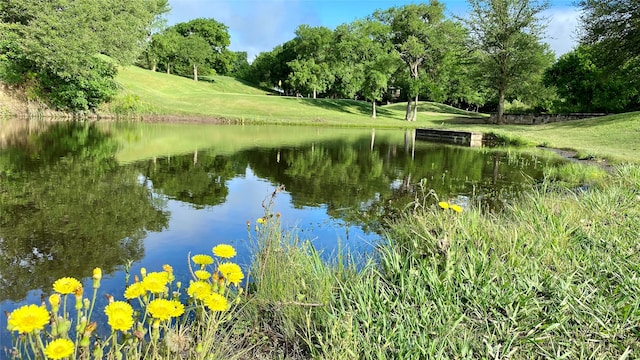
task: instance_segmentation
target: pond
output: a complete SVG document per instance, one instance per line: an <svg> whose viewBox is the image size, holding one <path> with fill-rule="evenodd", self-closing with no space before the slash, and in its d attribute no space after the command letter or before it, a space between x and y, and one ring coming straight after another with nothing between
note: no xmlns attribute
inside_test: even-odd
<svg viewBox="0 0 640 360"><path fill-rule="evenodd" d="M270 210L280 213L283 225L309 240L328 258L338 250L361 254L367 252L383 234L387 221L401 213L415 200L430 194L429 201L436 202L436 197L466 206L475 202L489 211L496 209L525 186L541 178L545 167L557 164L558 159L521 153L513 150L475 149L415 141L411 130L396 130L266 126L76 122L48 123L12 121L3 125L0 135L0 298L2 309L9 312L26 302L39 304L41 295L49 296L52 282L65 275L85 280L85 288L90 288L90 276L94 267L101 267L105 275L100 291L122 299L126 266L138 274L142 266L151 271L161 271L163 264L172 264L178 278L188 282L188 254L210 253L213 246L222 243L233 244L238 250L237 262L247 269L251 260L251 233L257 219L264 214L264 205L279 184L286 189L277 194ZM6 332L6 318L2 316L0 322L0 347L10 345L10 338Z"/></svg>

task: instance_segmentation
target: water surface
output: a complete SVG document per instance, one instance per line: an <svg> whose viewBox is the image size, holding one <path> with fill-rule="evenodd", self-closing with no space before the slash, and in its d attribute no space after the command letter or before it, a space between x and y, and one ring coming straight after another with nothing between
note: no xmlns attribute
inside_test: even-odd
<svg viewBox="0 0 640 360"><path fill-rule="evenodd" d="M64 275L86 280L95 266L101 267L105 274L101 293L109 293L121 300L124 287L124 267L129 266L134 274L142 267L158 272L164 264L172 264L178 278L188 282L188 254L209 253L215 244L228 243L238 248L237 262L246 268L251 262L251 236L256 219L264 214L264 204L277 186L284 185L286 189L275 197L271 211L281 213L284 226L295 230L304 238L310 240L328 258L340 246L356 253L366 253L383 234L388 221L404 211L411 202L429 192L431 202L442 199L462 204L477 203L489 210L499 208L502 203L543 175L544 167L553 165L555 161L510 150L474 149L415 141L410 130L343 129L304 127L187 125L124 123L67 123L47 124L34 122L7 125L0 134L0 298L2 310L10 311L25 303L39 303L41 295L49 296L52 282ZM11 341L6 332L6 317L1 318L0 346L7 346Z"/></svg>

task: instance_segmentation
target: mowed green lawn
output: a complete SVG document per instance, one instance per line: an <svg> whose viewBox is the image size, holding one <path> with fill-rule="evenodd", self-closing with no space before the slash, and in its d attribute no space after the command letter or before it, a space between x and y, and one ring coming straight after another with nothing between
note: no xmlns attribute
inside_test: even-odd
<svg viewBox="0 0 640 360"><path fill-rule="evenodd" d="M440 128L500 133L510 137L518 137L531 144L577 151L581 154L618 162L640 162L640 112L615 115L590 119L534 126L518 125L505 125L499 126L484 123L485 114L469 112L441 104L420 102L417 122L406 122L404 118L406 104L402 103L378 107L378 115L376 119L371 118L371 104L363 101L330 99L318 99L286 97L271 93L267 90L254 87L233 78L221 76L211 76L205 81L196 82L191 79L147 70L136 67L125 67L120 70L117 80L123 88L122 95L132 94L138 97L140 103L149 115L179 115L253 123L373 127L378 128Z"/></svg>

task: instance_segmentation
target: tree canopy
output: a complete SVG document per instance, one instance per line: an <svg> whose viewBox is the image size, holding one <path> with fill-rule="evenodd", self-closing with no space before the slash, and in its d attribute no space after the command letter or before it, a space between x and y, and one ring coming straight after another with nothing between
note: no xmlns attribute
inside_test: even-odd
<svg viewBox="0 0 640 360"><path fill-rule="evenodd" d="M65 0L51 1L17 0L0 2L0 22L3 29L0 52L4 54L0 64L0 77L4 81L25 86L38 95L51 101L54 107L74 111L91 110L115 93L115 85L112 80L115 73L115 64L127 65L133 63L143 49L145 40L155 19L168 10L166 0L134 0L125 2L114 0ZM64 94L52 96L58 92Z"/></svg>
<svg viewBox="0 0 640 360"><path fill-rule="evenodd" d="M525 80L537 74L541 74L545 67L549 65L548 48L541 43L541 38L544 27L539 13L548 8L548 2L539 2L535 0L469 0L470 10L468 15L463 21L469 30L474 46L479 52L479 63L482 79L485 85L496 92L498 99L498 123L502 123L503 118L505 98L507 94L517 83Z"/></svg>
<svg viewBox="0 0 640 360"><path fill-rule="evenodd" d="M231 71L237 55L227 49L230 44L230 37L227 26L213 19L198 18L187 22L179 23L152 35L150 45L146 52L148 61L147 67L155 71L158 64L168 73L174 72L182 76L191 75L196 82L200 73L213 71L218 74L226 74Z"/></svg>
<svg viewBox="0 0 640 360"><path fill-rule="evenodd" d="M632 59L640 56L640 3L636 0L580 0L578 4L582 9L581 22L582 29L581 44L599 45L606 54L608 59L607 64L614 66L619 66Z"/></svg>

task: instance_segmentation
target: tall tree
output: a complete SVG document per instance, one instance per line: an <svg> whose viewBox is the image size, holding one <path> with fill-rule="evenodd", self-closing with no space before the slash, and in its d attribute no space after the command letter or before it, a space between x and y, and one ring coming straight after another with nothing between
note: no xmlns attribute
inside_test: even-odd
<svg viewBox="0 0 640 360"><path fill-rule="evenodd" d="M519 81L525 79L533 73L541 72L545 66L544 47L540 44L542 34L545 27L540 16L541 12L549 7L547 0L540 2L536 0L468 0L471 8L467 18L463 20L469 30L476 49L480 52L481 60L480 66L484 75L482 79L486 85L497 93L498 103L498 110L497 121L500 125L503 121L505 98L508 91Z"/></svg>
<svg viewBox="0 0 640 360"><path fill-rule="evenodd" d="M198 35L194 34L183 38L180 42L178 59L181 59L182 63L187 65L192 69L193 79L194 81L198 81L198 69L202 67L207 67L207 62L214 56L210 46L205 39Z"/></svg>
<svg viewBox="0 0 640 360"><path fill-rule="evenodd" d="M602 46L602 50L607 59L607 64L617 67L634 58L640 56L640 2L636 0L580 0L578 4L582 8L581 23L583 31L581 38L581 43L585 44Z"/></svg>
<svg viewBox="0 0 640 360"><path fill-rule="evenodd" d="M417 117L418 98L424 84L424 79L420 79L424 69L428 72L437 72L447 47L447 33L452 22L446 20L444 14L444 5L437 0L433 0L428 4L411 4L400 7L394 7L384 11L376 11L372 17L389 26L390 31L389 38L394 45L396 50L405 64L409 75L406 120L415 121Z"/></svg>
<svg viewBox="0 0 640 360"><path fill-rule="evenodd" d="M164 67L167 74L170 74L172 65L177 61L179 55L182 36L172 29L168 29L165 31L160 33L152 34L151 43L148 49L149 53L151 53L150 57L157 59L157 64Z"/></svg>
<svg viewBox="0 0 640 360"><path fill-rule="evenodd" d="M296 37L293 41L294 50L296 54L297 58L289 63L292 72L289 76L289 82L300 91L308 91L313 94L313 98L317 98L317 93L325 91L333 81L333 74L330 68L329 60L330 54L330 48L332 44L332 31L325 27L311 27L307 25L300 25L296 31Z"/></svg>
<svg viewBox="0 0 640 360"><path fill-rule="evenodd" d="M626 109L638 92L635 87L629 85L628 78L633 78L633 74L621 70L613 72L597 63L598 51L587 45L581 45L572 51L560 57L555 64L545 71L544 80L546 85L555 87L560 100L556 105L559 110L573 112L591 112L595 111L608 112L618 112Z"/></svg>
<svg viewBox="0 0 640 360"><path fill-rule="evenodd" d="M174 25L173 29L181 35L186 38L193 36L199 36L210 46L210 53L208 62L211 68L220 74L225 74L230 70L233 59L233 54L226 49L230 44L230 37L227 26L213 19L208 19L201 18Z"/></svg>
<svg viewBox="0 0 640 360"><path fill-rule="evenodd" d="M68 92L68 104L58 104L58 107L74 110L87 110L95 107L106 98L98 99L97 103L88 100L87 93L101 92L107 96L111 93L95 86L102 81L95 82L95 78L105 79L108 83L116 72L109 71L95 71L96 67L101 68L115 65L97 55L106 55L119 64L131 64L138 56L144 47L144 42L154 18L160 11L157 0L135 0L123 2L116 0L59 0L53 1L18 0L0 2L0 22L8 33L1 37L11 41L3 41L1 52L9 50L1 76L5 80L9 78L21 83L40 84L32 88L42 96L58 93L58 88L46 88L46 84L74 89Z"/></svg>
<svg viewBox="0 0 640 360"><path fill-rule="evenodd" d="M372 103L372 117L376 119L376 102L381 100L389 85L392 76L403 63L390 42L378 41L388 32L388 27L377 21L365 20L356 21L349 25L341 25L334 31L333 62L332 68L337 77L334 86L339 84L342 95L352 99L357 94L361 95Z"/></svg>

